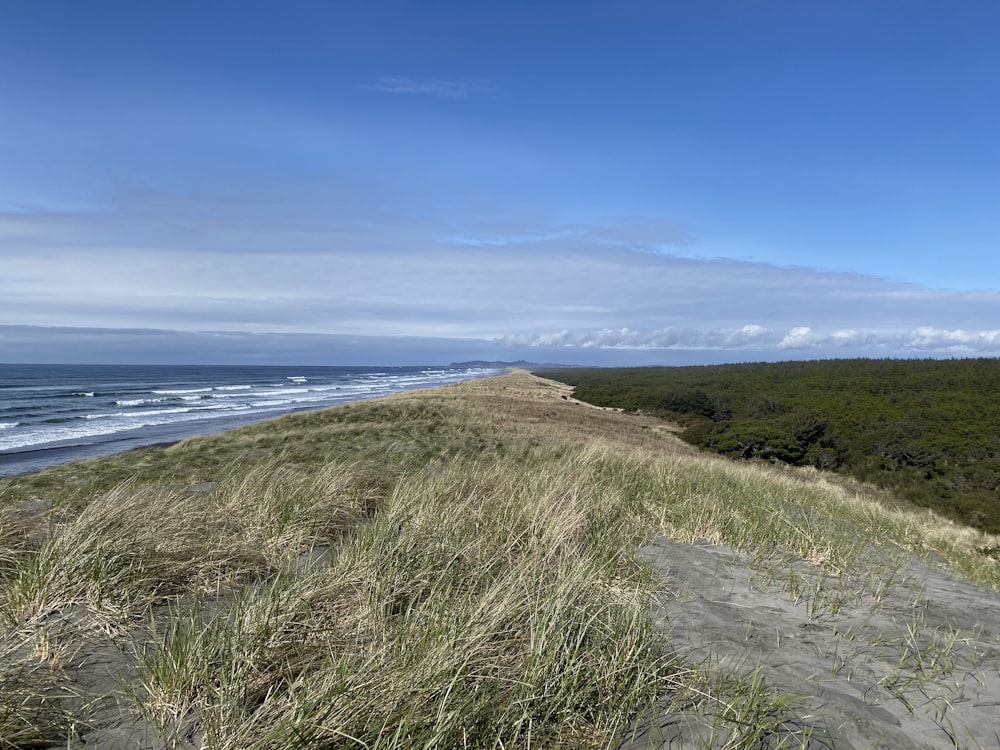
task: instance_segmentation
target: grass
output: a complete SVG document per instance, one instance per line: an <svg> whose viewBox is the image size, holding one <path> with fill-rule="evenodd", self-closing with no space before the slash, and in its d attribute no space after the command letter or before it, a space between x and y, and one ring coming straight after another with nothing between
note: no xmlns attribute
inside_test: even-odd
<svg viewBox="0 0 1000 750"><path fill-rule="evenodd" d="M291 416L211 436L0 481L0 748L73 747L120 726L149 729L164 747L246 748L343 747L607 748L638 711L667 698L703 706L730 747L759 747L764 735L807 738L808 729L789 730L786 697L770 693L758 677L723 675L680 661L649 617L664 584L635 562L634 550L659 532L676 539L723 541L754 555L760 575L785 582L791 595L808 598L817 617L851 597L877 597L909 555L934 553L977 582L1000 588L997 562L980 551L998 546L998 540L881 499L863 486L829 482L813 473L736 464L696 454L655 420L574 404L561 386L519 374ZM936 646L941 655L913 654L922 668L947 664L947 639Z"/></svg>

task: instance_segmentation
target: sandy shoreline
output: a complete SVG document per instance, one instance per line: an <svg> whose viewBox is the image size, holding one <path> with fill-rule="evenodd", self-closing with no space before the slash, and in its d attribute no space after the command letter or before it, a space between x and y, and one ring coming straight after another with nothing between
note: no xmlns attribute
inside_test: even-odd
<svg viewBox="0 0 1000 750"><path fill-rule="evenodd" d="M0 376L5 384L0 447L0 477L34 472L69 461L107 456L146 446L169 444L200 435L208 435L298 412L312 411L337 405L499 373L499 369L406 366L382 368L362 367L179 366L58 366L0 365Z"/></svg>
<svg viewBox="0 0 1000 750"><path fill-rule="evenodd" d="M189 438L223 433L236 428L279 418L285 415L321 410L341 404L371 399L361 397L333 404L299 406L262 414L258 413L246 415L232 414L199 420L183 421L157 425L150 425L116 433L44 444L37 446L0 451L0 478L33 473L69 462L111 456L146 447L166 447ZM421 388L399 390L395 393L403 393Z"/></svg>
<svg viewBox="0 0 1000 750"><path fill-rule="evenodd" d="M271 415L255 419L223 418L201 422L184 422L173 424L149 426L92 440L41 446L9 451L0 453L0 477L28 474L73 461L111 456L146 447L167 446L192 437L221 433L246 424L252 424L274 418L282 415Z"/></svg>

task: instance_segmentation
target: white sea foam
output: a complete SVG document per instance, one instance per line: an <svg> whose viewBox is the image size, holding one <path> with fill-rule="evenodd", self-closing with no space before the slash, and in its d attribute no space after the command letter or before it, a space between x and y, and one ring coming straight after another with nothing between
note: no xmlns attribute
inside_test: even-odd
<svg viewBox="0 0 1000 750"><path fill-rule="evenodd" d="M18 422L0 422L0 429L10 429L18 426L22 423Z"/></svg>
<svg viewBox="0 0 1000 750"><path fill-rule="evenodd" d="M0 451L22 449L48 444L116 434L126 430L184 422L203 420L209 416L193 409L183 413L168 413L169 409L156 412L142 412L99 415L91 415L91 419L61 424L58 429L36 427L22 433L0 433ZM243 409L247 407L236 407L233 411ZM96 417L110 417L110 419L100 419Z"/></svg>
<svg viewBox="0 0 1000 750"><path fill-rule="evenodd" d="M226 385L222 386L215 386L213 390L224 391L234 391L249 390L253 387L250 385Z"/></svg>
<svg viewBox="0 0 1000 750"><path fill-rule="evenodd" d="M285 379L295 382L304 383L308 381L307 377L301 376L290 376Z"/></svg>
<svg viewBox="0 0 1000 750"><path fill-rule="evenodd" d="M113 403L120 406L137 406L149 403L160 403L170 400L166 398L155 398L151 399L139 399L117 400Z"/></svg>
<svg viewBox="0 0 1000 750"><path fill-rule="evenodd" d="M254 407L269 407L293 404L311 403L322 402L333 403L328 396L320 395L306 395L293 398L279 399L273 399L258 401L254 403Z"/></svg>
<svg viewBox="0 0 1000 750"><path fill-rule="evenodd" d="M256 402L254 407L267 407L284 406L297 402L293 399L281 399L277 400L269 400Z"/></svg>
<svg viewBox="0 0 1000 750"><path fill-rule="evenodd" d="M89 420L108 420L148 418L154 416L184 414L193 412L227 410L234 407L224 404L211 404L197 407L182 407L126 412L112 412L82 415L82 419Z"/></svg>
<svg viewBox="0 0 1000 750"><path fill-rule="evenodd" d="M95 397L95 392L77 392L72 395L79 397Z"/></svg>
<svg viewBox="0 0 1000 750"><path fill-rule="evenodd" d="M313 391L319 391L322 389L298 388L275 388L262 392L262 395L270 397L276 395L287 395L305 393Z"/></svg>
<svg viewBox="0 0 1000 750"><path fill-rule="evenodd" d="M210 387L206 387L204 388L183 389L163 390L153 390L152 393L162 395L178 395L182 394L205 393L214 390Z"/></svg>
<svg viewBox="0 0 1000 750"><path fill-rule="evenodd" d="M178 414L184 414L196 411L223 410L231 408L227 405L221 404L211 404L206 406L194 407L182 407L132 412L124 412L112 415L128 418L143 418L155 415Z"/></svg>

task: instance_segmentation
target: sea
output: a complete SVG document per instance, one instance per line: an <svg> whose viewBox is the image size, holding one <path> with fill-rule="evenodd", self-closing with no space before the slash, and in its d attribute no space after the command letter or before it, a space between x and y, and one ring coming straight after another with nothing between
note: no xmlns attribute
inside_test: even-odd
<svg viewBox="0 0 1000 750"><path fill-rule="evenodd" d="M346 402L376 398L400 391L432 387L500 373L499 369L471 366L411 367L167 366L38 365L0 364L0 476L33 472L71 460L107 455L149 445L171 443L192 436L213 433L290 412L318 409Z"/></svg>

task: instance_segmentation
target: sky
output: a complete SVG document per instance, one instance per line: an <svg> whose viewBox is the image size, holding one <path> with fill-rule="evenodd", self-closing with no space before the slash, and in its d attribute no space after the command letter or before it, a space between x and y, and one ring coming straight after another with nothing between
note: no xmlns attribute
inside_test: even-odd
<svg viewBox="0 0 1000 750"><path fill-rule="evenodd" d="M504 3L282 0L0 0L0 362L410 364L477 359L599 365L671 365L840 357L1000 356L1000 2L993 0L836 0L658 0L510 0Z"/></svg>

